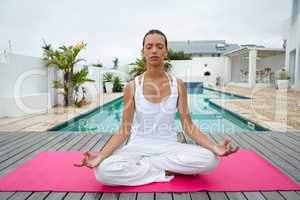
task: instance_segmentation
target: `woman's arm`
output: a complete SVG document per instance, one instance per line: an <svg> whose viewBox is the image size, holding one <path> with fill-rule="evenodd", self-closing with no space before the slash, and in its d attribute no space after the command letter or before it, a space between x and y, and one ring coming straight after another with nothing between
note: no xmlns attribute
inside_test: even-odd
<svg viewBox="0 0 300 200"><path fill-rule="evenodd" d="M114 151L115 150L128 139L130 135L132 122L134 111L134 92L135 88L134 81L132 81L128 84L127 84L124 90L124 104L122 121L120 127L117 132L113 135L109 141L102 150L99 155L101 158L101 160L103 160L110 156Z"/></svg>
<svg viewBox="0 0 300 200"><path fill-rule="evenodd" d="M79 167L86 166L91 168L95 167L108 157L122 144L128 139L131 131L132 117L133 119L134 109L134 94L135 88L134 81L132 81L125 87L124 92L124 102L123 115L121 125L118 131L113 135L105 146L100 152L98 155L93 155L89 152L84 152L84 157L81 162L74 164L75 166Z"/></svg>
<svg viewBox="0 0 300 200"><path fill-rule="evenodd" d="M231 141L227 139L222 142L222 143L218 144L214 143L209 137L204 134L193 124L189 111L188 106L187 95L184 83L182 80L178 79L178 90L179 94L178 103L178 110L184 132L188 134L195 142L201 146L210 150L218 155L223 156L225 156L235 152L239 149L237 148L232 148L230 144Z"/></svg>

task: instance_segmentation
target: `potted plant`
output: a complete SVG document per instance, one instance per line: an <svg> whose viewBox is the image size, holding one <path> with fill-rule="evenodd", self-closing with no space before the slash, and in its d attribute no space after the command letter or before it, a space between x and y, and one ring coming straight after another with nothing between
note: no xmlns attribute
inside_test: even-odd
<svg viewBox="0 0 300 200"><path fill-rule="evenodd" d="M112 93L113 85L112 80L113 82L113 74L111 73L105 73L104 76L104 82L105 88L107 93Z"/></svg>
<svg viewBox="0 0 300 200"><path fill-rule="evenodd" d="M277 72L276 76L278 89L281 91L287 91L289 86L289 81L290 77L288 73L285 69L281 69Z"/></svg>
<svg viewBox="0 0 300 200"><path fill-rule="evenodd" d="M112 84L113 82L113 86L112 91L115 92L122 92L123 88L123 84L121 79L117 76L115 77L113 77Z"/></svg>

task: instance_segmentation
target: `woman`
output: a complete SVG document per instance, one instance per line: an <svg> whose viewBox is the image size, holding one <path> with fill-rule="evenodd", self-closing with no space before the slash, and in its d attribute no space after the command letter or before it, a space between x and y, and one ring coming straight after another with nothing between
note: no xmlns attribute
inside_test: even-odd
<svg viewBox="0 0 300 200"><path fill-rule="evenodd" d="M218 156L226 156L237 151L239 147L233 148L230 140L224 140L220 145L213 142L194 125L189 114L186 91L183 81L167 74L164 70L164 60L168 53L166 36L160 30L151 30L144 36L143 43L142 53L146 61L146 71L128 84L124 90L124 106L122 123L118 131L113 136L98 155L93 155L89 152L84 153L84 159L75 166L85 166L93 169L97 181L107 185L128 185L132 186L145 184L153 182L169 181L177 174L193 175L211 170L217 167L218 163ZM177 142L175 119L175 115L178 110L180 117L183 129L198 145L188 144L184 144ZM121 145L129 139L128 143L121 147Z"/></svg>

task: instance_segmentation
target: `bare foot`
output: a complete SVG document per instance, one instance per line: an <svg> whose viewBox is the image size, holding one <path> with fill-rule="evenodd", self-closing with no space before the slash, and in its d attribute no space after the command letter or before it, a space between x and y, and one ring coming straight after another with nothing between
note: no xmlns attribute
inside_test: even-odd
<svg viewBox="0 0 300 200"><path fill-rule="evenodd" d="M171 171L167 171L166 169L165 174L167 176L172 176L179 175L183 175L185 174L176 173ZM191 174L191 176L197 176L197 174Z"/></svg>
<svg viewBox="0 0 300 200"><path fill-rule="evenodd" d="M172 176L179 175L181 174L170 171L167 171L166 169L165 174L167 176Z"/></svg>

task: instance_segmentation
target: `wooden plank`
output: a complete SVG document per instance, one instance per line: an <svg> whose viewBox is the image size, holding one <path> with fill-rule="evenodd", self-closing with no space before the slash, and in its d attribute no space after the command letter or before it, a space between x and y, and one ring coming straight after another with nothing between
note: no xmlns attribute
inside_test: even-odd
<svg viewBox="0 0 300 200"><path fill-rule="evenodd" d="M300 169L297 167L300 167L300 160L298 160L298 159L300 155L293 151L283 146L278 145L278 143L276 143L276 141L271 141L270 143L270 140L259 136L259 134L251 134L245 133L247 134L243 134L251 138L258 143L262 145L266 148L275 153L282 158L287 162L294 166L295 168ZM275 146L274 144L275 143Z"/></svg>
<svg viewBox="0 0 300 200"><path fill-rule="evenodd" d="M36 134L32 132L24 133L20 132L20 134L16 135L9 136L3 140L1 142L1 144L0 142L1 147L5 147L10 146L12 142L17 142L19 140L24 138L25 137L31 137L31 136Z"/></svg>
<svg viewBox="0 0 300 200"><path fill-rule="evenodd" d="M139 192L141 193L137 193L137 200L154 200L155 199L154 194L155 193L147 193Z"/></svg>
<svg viewBox="0 0 300 200"><path fill-rule="evenodd" d="M194 200L209 200L209 197L208 192L194 192L190 193L191 195L191 199Z"/></svg>
<svg viewBox="0 0 300 200"><path fill-rule="evenodd" d="M267 137L272 138L272 139L277 141L278 142L286 145L292 148L298 152L300 153L300 142L299 142L296 140L286 135L288 134L284 133L279 133L269 132L271 133L259 134L263 137Z"/></svg>
<svg viewBox="0 0 300 200"><path fill-rule="evenodd" d="M138 193L120 193L119 200L136 200L137 194Z"/></svg>
<svg viewBox="0 0 300 200"><path fill-rule="evenodd" d="M15 137L21 135L17 132L0 132L0 143L4 140L11 137Z"/></svg>
<svg viewBox="0 0 300 200"><path fill-rule="evenodd" d="M61 134L49 143L48 144L43 146L42 150L44 149L48 149L49 147L53 147L53 144L56 144L65 145L65 143L59 143L65 138L69 136L69 134ZM20 160L12 165L10 165L7 169L11 171L17 167L20 164L26 160L30 159L31 158L29 154L28 156ZM5 193L2 197L2 193L0 193L0 199L3 200L8 198L5 198L9 193L10 195L10 197L9 198L14 199L16 194L16 197L18 197L18 193L22 193L20 192L15 192L17 193L12 192L8 193ZM0 175L4 175L8 173L7 171L2 170L1 172L0 170ZM31 194L31 192L26 192L23 194ZM25 195L23 196L27 198L27 196ZM75 140L75 137L74 138Z"/></svg>
<svg viewBox="0 0 300 200"><path fill-rule="evenodd" d="M19 193L15 193L10 197L9 198L9 199L18 200L20 200L28 198L31 194L31 192L17 192ZM3 200L2 198L1 200Z"/></svg>
<svg viewBox="0 0 300 200"><path fill-rule="evenodd" d="M281 196L279 192L262 192L262 193L265 197L267 200L285 200L283 196Z"/></svg>
<svg viewBox="0 0 300 200"><path fill-rule="evenodd" d="M241 192L227 192L225 193L230 200L247 200L247 199L243 193Z"/></svg>
<svg viewBox="0 0 300 200"><path fill-rule="evenodd" d="M173 198L173 197L172 193L171 193L167 192L169 193L155 193L155 200L172 200Z"/></svg>
<svg viewBox="0 0 300 200"><path fill-rule="evenodd" d="M264 134L254 134L255 136L263 138L265 140L270 141L268 142L272 144L277 146L276 147L281 149L285 150L285 149L293 151L293 153L295 153L298 160L299 160L300 154L300 143L296 142L294 141L296 140L289 140L291 139L286 136L285 137L285 133L277 133L273 134L274 133L266 135ZM251 133L246 133L249 134Z"/></svg>
<svg viewBox="0 0 300 200"><path fill-rule="evenodd" d="M210 199L215 200L229 200L229 199L224 192L210 192L208 193L210 198Z"/></svg>
<svg viewBox="0 0 300 200"><path fill-rule="evenodd" d="M84 193L74 192L67 192L65 198L64 196L64 200L79 200L83 197ZM46 199L48 199L47 197Z"/></svg>
<svg viewBox="0 0 300 200"><path fill-rule="evenodd" d="M11 142L6 145L1 145L0 149L1 155L3 151L10 151L17 148L22 145L27 143L32 140L32 139L36 137L37 136L32 134L28 133L30 134L20 134L23 136L18 139L19 138L17 138Z"/></svg>
<svg viewBox="0 0 300 200"><path fill-rule="evenodd" d="M119 196L119 193L103 193L103 195L102 195L100 200L118 200Z"/></svg>
<svg viewBox="0 0 300 200"><path fill-rule="evenodd" d="M292 191L281 191L279 192L285 199L290 200L300 200L300 195L298 194L296 193L298 192Z"/></svg>
<svg viewBox="0 0 300 200"><path fill-rule="evenodd" d="M265 200L266 198L259 192L243 192L243 193L246 197L248 200Z"/></svg>
<svg viewBox="0 0 300 200"><path fill-rule="evenodd" d="M300 132L294 132L296 133L291 132L287 132L289 133L286 133L286 135L299 143L300 141Z"/></svg>
<svg viewBox="0 0 300 200"><path fill-rule="evenodd" d="M25 144L21 144L19 147L18 145L14 148L7 148L7 150L4 150L0 152L0 163L11 158L20 153L26 150L31 148L32 146L40 144L43 141L47 140L52 135L48 134L40 134L40 135L33 137L29 138L29 139ZM15 146L10 146L13 147Z"/></svg>
<svg viewBox="0 0 300 200"><path fill-rule="evenodd" d="M22 161L28 160L30 155L33 156L39 149L57 138L58 138L58 135L52 135L45 139L41 142L37 144L33 145L20 153L14 156L7 159L3 162L1 162L0 171L0 175L1 175L8 172L7 170L10 165L17 163L21 164Z"/></svg>
<svg viewBox="0 0 300 200"><path fill-rule="evenodd" d="M175 192L177 193L173 193L173 200L191 200L191 197L189 193L185 193L181 192L183 193Z"/></svg>
<svg viewBox="0 0 300 200"><path fill-rule="evenodd" d="M55 192L48 194L47 199L48 200L59 200L64 199L64 197L66 194L62 192L56 192L54 193Z"/></svg>
<svg viewBox="0 0 300 200"><path fill-rule="evenodd" d="M48 194L48 192L36 192L38 193L35 192L31 194L27 199L34 200L38 200L46 198Z"/></svg>
<svg viewBox="0 0 300 200"><path fill-rule="evenodd" d="M101 198L102 194L103 193L98 193L94 192L92 193L85 193L82 199L80 200L99 200Z"/></svg>

